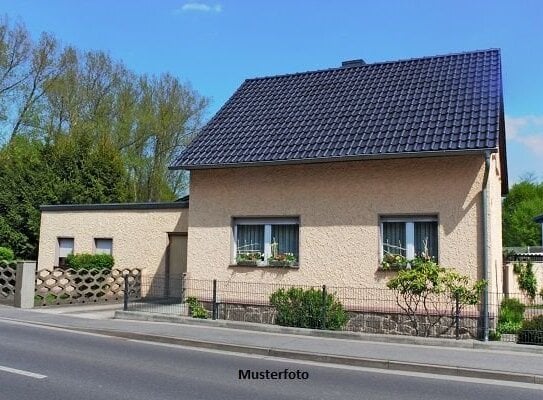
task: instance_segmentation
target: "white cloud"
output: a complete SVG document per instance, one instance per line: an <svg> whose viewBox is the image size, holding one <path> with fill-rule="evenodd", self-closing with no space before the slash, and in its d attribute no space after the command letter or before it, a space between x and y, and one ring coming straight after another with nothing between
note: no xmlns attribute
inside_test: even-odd
<svg viewBox="0 0 543 400"><path fill-rule="evenodd" d="M207 13L210 12L219 13L222 11L222 7L220 4L210 5L203 3L195 2L191 2L183 5L179 8L173 11L176 14L187 12L203 12Z"/></svg>
<svg viewBox="0 0 543 400"><path fill-rule="evenodd" d="M505 119L507 139L520 143L525 146L531 151L538 155L543 155L543 116L532 116L512 117L506 115Z"/></svg>

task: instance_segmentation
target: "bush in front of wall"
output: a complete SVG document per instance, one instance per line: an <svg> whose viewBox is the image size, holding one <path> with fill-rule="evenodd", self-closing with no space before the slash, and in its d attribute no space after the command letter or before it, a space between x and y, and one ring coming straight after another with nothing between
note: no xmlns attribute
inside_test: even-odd
<svg viewBox="0 0 543 400"><path fill-rule="evenodd" d="M326 294L323 302L323 295L322 291L311 288L307 290L292 287L287 290L281 288L270 295L270 303L277 309L276 322L278 325L318 329L322 328L332 330L339 330L348 322L348 316L341 303L333 294Z"/></svg>
<svg viewBox="0 0 543 400"><path fill-rule="evenodd" d="M189 312L190 314L193 318L206 319L208 316L207 310L206 310L196 297L187 297L186 302L189 306Z"/></svg>
<svg viewBox="0 0 543 400"><path fill-rule="evenodd" d="M13 261L15 257L14 253L10 248L4 247L0 247L0 260L7 261Z"/></svg>
<svg viewBox="0 0 543 400"><path fill-rule="evenodd" d="M535 317L530 320L525 320L522 325L517 337L517 343L524 344L543 345L543 314Z"/></svg>
<svg viewBox="0 0 543 400"><path fill-rule="evenodd" d="M111 270L114 265L114 259L111 255L107 254L97 254L82 253L78 254L71 254L67 256L66 261L66 266L71 269L78 270L83 270L81 269L89 270L93 269L98 270Z"/></svg>
<svg viewBox="0 0 543 400"><path fill-rule="evenodd" d="M499 311L498 318L497 332L504 334L515 334L521 329L524 318L525 305L516 299L506 298L502 300Z"/></svg>

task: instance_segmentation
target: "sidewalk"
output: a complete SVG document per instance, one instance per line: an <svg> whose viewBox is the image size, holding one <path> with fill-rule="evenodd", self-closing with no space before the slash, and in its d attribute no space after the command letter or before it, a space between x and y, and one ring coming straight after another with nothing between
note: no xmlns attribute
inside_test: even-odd
<svg viewBox="0 0 543 400"><path fill-rule="evenodd" d="M245 353L380 368L394 369L492 379L498 379L543 384L543 358L540 347L533 346L534 353L510 351L516 345L509 345L497 350L473 348L474 343L465 340L460 343L471 348L443 347L414 344L385 343L373 341L366 341L362 335L357 339L341 339L256 331L219 327L220 321L207 321L203 324L187 319L183 324L112 319L92 319L82 318L82 313L77 317L67 314L23 310L0 306L0 318L22 321L140 340L146 340ZM139 313L129 313L134 317Z"/></svg>

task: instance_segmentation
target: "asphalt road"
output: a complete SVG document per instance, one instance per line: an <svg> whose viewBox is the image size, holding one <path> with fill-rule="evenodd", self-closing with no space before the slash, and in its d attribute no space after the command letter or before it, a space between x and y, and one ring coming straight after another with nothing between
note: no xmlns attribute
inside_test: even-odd
<svg viewBox="0 0 543 400"><path fill-rule="evenodd" d="M503 399L543 399L543 386L515 384L507 385L476 380L426 376L343 367L338 368L322 365L189 349L72 332L9 322L0 319L0 400L102 400L156 400L204 399L208 400L281 399L411 399L415 400L458 399L498 400ZM290 371L299 370L308 374L307 380L239 380L239 370L266 371L284 371L286 367Z"/></svg>

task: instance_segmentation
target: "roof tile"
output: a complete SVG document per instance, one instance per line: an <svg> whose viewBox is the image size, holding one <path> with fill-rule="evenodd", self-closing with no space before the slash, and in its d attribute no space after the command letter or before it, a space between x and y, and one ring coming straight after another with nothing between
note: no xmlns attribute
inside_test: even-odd
<svg viewBox="0 0 543 400"><path fill-rule="evenodd" d="M239 163L256 164L263 162L293 162L305 160L340 159L352 157L391 155L400 153L497 149L502 96L500 50L493 49L458 54L371 64L246 80L215 116L209 122L180 156L173 167L189 169L231 165Z"/></svg>

